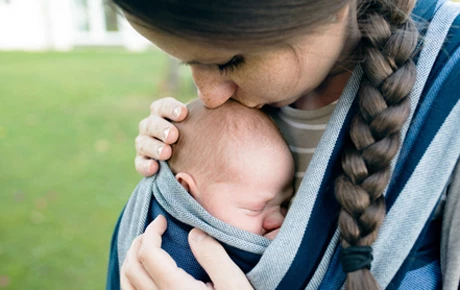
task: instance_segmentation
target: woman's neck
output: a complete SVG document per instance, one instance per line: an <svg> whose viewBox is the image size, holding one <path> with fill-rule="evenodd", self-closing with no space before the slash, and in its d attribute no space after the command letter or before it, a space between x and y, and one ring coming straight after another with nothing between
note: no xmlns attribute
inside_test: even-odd
<svg viewBox="0 0 460 290"><path fill-rule="evenodd" d="M352 71L345 70L344 72L332 75L327 77L320 86L313 91L303 96L296 101L291 106L297 109L304 110L315 110L323 107L339 99L350 77L351 77Z"/></svg>
<svg viewBox="0 0 460 290"><path fill-rule="evenodd" d="M314 90L301 97L290 106L302 110L315 110L323 107L339 99L348 81L352 74L354 67L361 61L362 55L359 46L362 36L358 25L356 5L361 1L356 2L351 0L350 5L355 9L350 9L350 12L348 16L348 31L347 40L344 46L341 57L334 68L330 72L328 77Z"/></svg>

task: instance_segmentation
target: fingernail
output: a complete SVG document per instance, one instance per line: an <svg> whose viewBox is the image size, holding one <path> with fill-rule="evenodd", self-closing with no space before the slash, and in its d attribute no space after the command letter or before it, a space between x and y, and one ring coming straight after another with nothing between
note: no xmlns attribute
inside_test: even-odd
<svg viewBox="0 0 460 290"><path fill-rule="evenodd" d="M164 145L160 145L162 146L157 147L156 152L157 150L157 158L159 158L161 154L164 147Z"/></svg>
<svg viewBox="0 0 460 290"><path fill-rule="evenodd" d="M207 237L209 236L205 233L203 231L194 229L190 233L190 238L195 242L200 242Z"/></svg>
<svg viewBox="0 0 460 290"><path fill-rule="evenodd" d="M170 128L167 128L163 131L164 139L162 140L166 141L167 137L168 138L170 130Z"/></svg>
<svg viewBox="0 0 460 290"><path fill-rule="evenodd" d="M176 117L176 118L180 118L179 117L181 113L181 107L176 107L173 111L173 112Z"/></svg>

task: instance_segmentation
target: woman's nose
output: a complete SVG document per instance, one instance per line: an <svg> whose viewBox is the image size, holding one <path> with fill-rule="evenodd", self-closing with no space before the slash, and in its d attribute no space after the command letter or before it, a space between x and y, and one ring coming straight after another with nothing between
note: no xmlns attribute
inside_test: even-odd
<svg viewBox="0 0 460 290"><path fill-rule="evenodd" d="M192 67L192 75L196 86L198 91L198 96L202 101L206 107L211 108L216 108L224 103L235 94L238 88L236 84L225 76L222 75L215 69L199 66L195 66L197 67Z"/></svg>

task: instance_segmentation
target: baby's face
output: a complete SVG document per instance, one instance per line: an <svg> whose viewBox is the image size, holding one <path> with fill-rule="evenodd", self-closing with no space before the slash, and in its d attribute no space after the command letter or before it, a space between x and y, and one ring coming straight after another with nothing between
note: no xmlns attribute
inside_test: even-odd
<svg viewBox="0 0 460 290"><path fill-rule="evenodd" d="M238 154L232 170L225 172L216 181L201 184L200 189L202 195L197 200L210 214L223 221L238 228L272 239L276 236L286 214L286 205L294 193L292 183L294 172L294 164L290 151L271 148L255 148L251 150L246 150Z"/></svg>

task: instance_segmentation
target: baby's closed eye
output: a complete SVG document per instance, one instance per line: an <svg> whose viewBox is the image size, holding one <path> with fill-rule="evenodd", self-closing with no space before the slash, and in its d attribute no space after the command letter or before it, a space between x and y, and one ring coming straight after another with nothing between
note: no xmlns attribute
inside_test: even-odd
<svg viewBox="0 0 460 290"><path fill-rule="evenodd" d="M242 207L241 209L247 214L251 216L256 216L262 214L266 208L266 204L263 204L263 205L251 207Z"/></svg>

